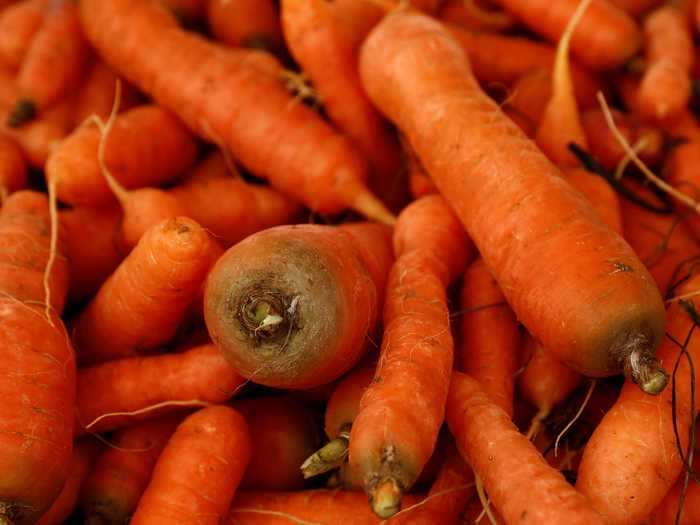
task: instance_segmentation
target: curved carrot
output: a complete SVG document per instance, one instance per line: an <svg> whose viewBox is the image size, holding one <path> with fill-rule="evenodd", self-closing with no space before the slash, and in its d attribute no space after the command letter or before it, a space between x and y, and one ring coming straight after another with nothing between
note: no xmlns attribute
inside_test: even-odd
<svg viewBox="0 0 700 525"><path fill-rule="evenodd" d="M594 208L602 220L613 230L619 234L623 233L620 201L615 191L608 182L601 177L586 170L581 168L577 168L566 171L565 176L566 180L582 194L584 195Z"/></svg>
<svg viewBox="0 0 700 525"><path fill-rule="evenodd" d="M196 347L178 354L167 354L148 357L127 358L80 369L77 381L76 432L102 432L124 427L132 423L174 410L183 406L200 406L206 403L220 403L230 398L245 381L241 376L234 371L215 347L211 344Z"/></svg>
<svg viewBox="0 0 700 525"><path fill-rule="evenodd" d="M482 480L485 488L494 506L507 523L531 524L560 523L587 525L601 524L604 522L581 494L575 491L558 471L547 465L532 443L521 434L504 411L492 402L480 388L478 382L467 375L455 372L452 378L447 407L447 421L461 454Z"/></svg>
<svg viewBox="0 0 700 525"><path fill-rule="evenodd" d="M14 140L9 137L0 134L0 206L9 194L25 187L28 181L27 168L27 163L20 148Z"/></svg>
<svg viewBox="0 0 700 525"><path fill-rule="evenodd" d="M212 34L217 40L230 46L255 48L277 53L283 48L283 41L279 15L273 0L209 0L207 7L207 22Z"/></svg>
<svg viewBox="0 0 700 525"><path fill-rule="evenodd" d="M33 38L43 22L46 0L23 0L5 8L0 15L0 61L12 68L19 69Z"/></svg>
<svg viewBox="0 0 700 525"><path fill-rule="evenodd" d="M279 226L254 234L228 250L215 265L207 280L205 295L205 320L211 337L239 372L257 383L270 386L303 389L329 383L350 369L364 353L367 339L377 324L387 275L392 261L389 229L381 224L362 223L335 227L316 225Z"/></svg>
<svg viewBox="0 0 700 525"><path fill-rule="evenodd" d="M101 287L93 299L74 321L73 337L81 361L92 363L127 356L158 347L173 337L189 305L193 301L220 249L216 243L201 226L189 219L181 217L165 221L150 229L141 239L138 244Z"/></svg>
<svg viewBox="0 0 700 525"><path fill-rule="evenodd" d="M349 207L377 220L392 223L394 218L365 186L366 165L349 140L337 133L310 109L295 101L282 83L282 68L272 55L258 51L222 48L195 35L179 29L174 18L151 1L133 0L81 0L81 14L87 36L109 64L165 107L177 113L187 125L209 140L227 147L251 171L270 180L273 186L301 201L313 210L323 213L335 213ZM169 62L171 67L162 69L162 60ZM187 89L182 82L183 78L188 79Z"/></svg>
<svg viewBox="0 0 700 525"><path fill-rule="evenodd" d="M623 372L632 378L646 391L654 394L664 388L667 378L652 356L663 335L663 302L650 275L624 240L605 225L585 199L561 178L561 174L478 87L462 50L442 25L422 15L405 11L388 15L364 43L360 60L361 75L370 98L399 126L439 189L461 219L518 318L543 345L565 363L583 373L599 377ZM430 37L431 46L424 46L424 39ZM438 115L452 115L448 122ZM446 83L450 94L442 92Z"/></svg>
<svg viewBox="0 0 700 525"><path fill-rule="evenodd" d="M384 330L379 363L372 383L362 396L359 412L352 426L350 437L350 467L357 471L369 496L372 508L379 517L388 518L398 511L402 494L410 489L433 452L440 427L444 418L444 408L453 356L453 348L445 289L464 269L473 249L459 222L442 197L433 194L414 202L401 212L394 233L394 249L397 259L390 272L384 309Z"/></svg>

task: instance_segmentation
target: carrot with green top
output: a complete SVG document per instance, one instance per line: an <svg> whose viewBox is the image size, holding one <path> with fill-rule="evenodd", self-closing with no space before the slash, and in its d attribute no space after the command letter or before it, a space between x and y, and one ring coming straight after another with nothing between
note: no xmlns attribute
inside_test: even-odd
<svg viewBox="0 0 700 525"><path fill-rule="evenodd" d="M667 376L653 356L663 336L664 307L657 287L639 259L621 237L604 224L587 201L563 179L560 172L479 88L470 70L468 59L444 26L420 14L404 11L388 15L366 40L360 58L360 72L370 98L400 128L442 194L456 212L519 320L558 358L581 373L599 377L623 372L648 393L658 393L666 386ZM439 115L451 115L447 121ZM430 37L431 46L423 44Z"/></svg>

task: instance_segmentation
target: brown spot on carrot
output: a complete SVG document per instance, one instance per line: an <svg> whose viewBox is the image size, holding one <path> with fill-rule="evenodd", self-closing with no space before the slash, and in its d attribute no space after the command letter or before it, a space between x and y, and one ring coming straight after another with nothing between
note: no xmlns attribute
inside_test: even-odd
<svg viewBox="0 0 700 525"><path fill-rule="evenodd" d="M614 268L614 270L610 273L611 275L616 273L625 272L625 273L629 272L629 273L633 272L633 268L630 266L622 262L616 261L612 261L612 264Z"/></svg>

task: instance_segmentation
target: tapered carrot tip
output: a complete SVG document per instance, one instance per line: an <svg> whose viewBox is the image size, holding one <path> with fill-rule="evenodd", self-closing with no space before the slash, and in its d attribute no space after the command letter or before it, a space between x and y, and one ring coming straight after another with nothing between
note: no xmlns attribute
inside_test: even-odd
<svg viewBox="0 0 700 525"><path fill-rule="evenodd" d="M402 490L394 478L389 477L378 483L369 495L371 508L376 515L382 519L387 519L391 517L400 510L400 505L403 494Z"/></svg>
<svg viewBox="0 0 700 525"><path fill-rule="evenodd" d="M327 472L340 466L348 455L349 443L349 431L342 432L335 438L321 448L304 461L301 467L302 473L305 479Z"/></svg>
<svg viewBox="0 0 700 525"><path fill-rule="evenodd" d="M396 222L396 216L391 213L381 201L368 190L364 190L356 194L353 199L348 205L354 210L358 212L367 218L390 226L394 226Z"/></svg>
<svg viewBox="0 0 700 525"><path fill-rule="evenodd" d="M651 355L639 349L635 349L630 353L625 365L625 376L629 378L634 382L645 392L652 395L656 395L663 391L668 382L668 374L661 366L659 362Z"/></svg>
<svg viewBox="0 0 700 525"><path fill-rule="evenodd" d="M12 111L9 114L7 120L7 125L10 127L17 127L33 119L36 115L36 107L32 100L26 99L20 99L16 104Z"/></svg>

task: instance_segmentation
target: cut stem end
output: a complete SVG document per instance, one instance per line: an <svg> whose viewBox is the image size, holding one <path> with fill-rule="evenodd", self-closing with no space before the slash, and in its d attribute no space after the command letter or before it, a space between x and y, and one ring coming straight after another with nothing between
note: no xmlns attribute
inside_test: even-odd
<svg viewBox="0 0 700 525"><path fill-rule="evenodd" d="M302 473L305 479L327 472L340 466L344 461L348 454L349 444L349 435L342 432L339 436L330 441L304 461L301 467Z"/></svg>
<svg viewBox="0 0 700 525"><path fill-rule="evenodd" d="M403 492L397 481L394 478L390 477L379 482L369 494L370 504L373 511L380 519L387 519L391 517L399 511Z"/></svg>
<svg viewBox="0 0 700 525"><path fill-rule="evenodd" d="M630 379L635 383L646 393L653 395L657 395L663 391L668 382L669 376L654 356L637 349L630 353L625 363L624 372L626 377Z"/></svg>

